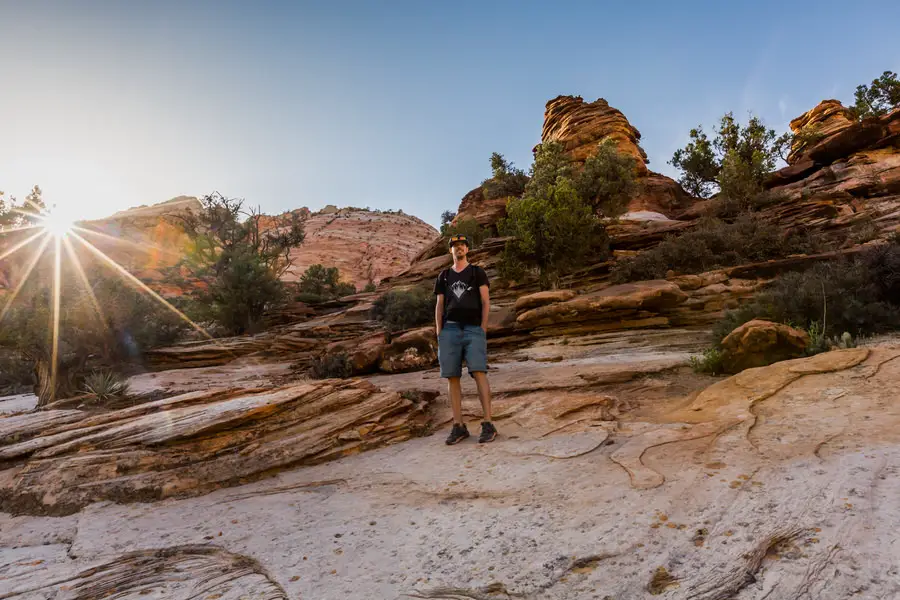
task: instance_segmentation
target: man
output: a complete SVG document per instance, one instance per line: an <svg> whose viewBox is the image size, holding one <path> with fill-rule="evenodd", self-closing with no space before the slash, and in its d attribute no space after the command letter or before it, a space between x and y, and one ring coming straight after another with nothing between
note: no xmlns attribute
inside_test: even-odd
<svg viewBox="0 0 900 600"><path fill-rule="evenodd" d="M471 436L463 421L461 380L463 359L465 360L469 373L475 380L484 415L479 443L492 442L498 433L491 421L491 396L487 375L486 334L489 312L489 284L487 275L482 268L468 263L467 258L469 244L466 236L457 235L450 238L450 249L454 262L453 266L441 272L436 280L434 292L437 298L435 316L441 377L447 378L454 423L446 443L451 446Z"/></svg>

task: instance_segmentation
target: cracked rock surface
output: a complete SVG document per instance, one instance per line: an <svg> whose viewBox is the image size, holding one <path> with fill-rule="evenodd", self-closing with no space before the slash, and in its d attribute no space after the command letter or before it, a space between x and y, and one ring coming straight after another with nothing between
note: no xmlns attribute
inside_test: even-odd
<svg viewBox="0 0 900 600"><path fill-rule="evenodd" d="M900 518L900 409L895 402L900 374L900 349L877 347L846 350L780 363L717 381L700 378L659 357L617 362L588 351L559 347L560 361L540 362L548 348L498 366L496 372L498 440L488 446L469 441L449 448L443 444L447 411L440 397L428 408L436 433L317 465L285 469L256 482L217 489L201 495L142 503L91 502L66 515L0 514L0 598L33 599L94 598L115 590L116 598L534 598L690 598L694 599L891 598L900 596L900 557L894 543ZM427 390L432 380L420 373L375 377L358 385L408 390L415 375ZM67 486L90 489L110 480L84 470ZM546 369L543 387L527 383L525 368ZM464 411L477 427L477 401L469 394ZM45 470L61 458L47 455L36 462ZM4 486L18 466L0 472ZM166 448L147 444L148 455Z"/></svg>

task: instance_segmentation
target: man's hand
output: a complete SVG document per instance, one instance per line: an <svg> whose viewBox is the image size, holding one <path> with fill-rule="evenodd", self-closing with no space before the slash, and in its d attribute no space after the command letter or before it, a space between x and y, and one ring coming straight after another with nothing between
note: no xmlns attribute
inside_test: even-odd
<svg viewBox="0 0 900 600"><path fill-rule="evenodd" d="M442 327L444 304L444 295L442 294L436 295L435 314L436 335L440 334Z"/></svg>
<svg viewBox="0 0 900 600"><path fill-rule="evenodd" d="M487 285L482 285L479 289L482 305L482 328L486 333L488 327L490 307L489 288Z"/></svg>

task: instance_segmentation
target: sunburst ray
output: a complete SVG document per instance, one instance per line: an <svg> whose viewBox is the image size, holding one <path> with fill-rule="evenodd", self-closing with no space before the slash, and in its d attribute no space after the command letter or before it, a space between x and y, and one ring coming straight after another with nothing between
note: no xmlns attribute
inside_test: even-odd
<svg viewBox="0 0 900 600"><path fill-rule="evenodd" d="M22 241L15 245L0 256L0 260L4 260L23 247L29 244L36 239L47 232L43 229L40 229L39 231Z"/></svg>
<svg viewBox="0 0 900 600"><path fill-rule="evenodd" d="M71 228L85 234L97 236L119 244L131 246L147 252L155 251L177 257L181 256L179 252L171 250L155 244L142 243L120 238L94 230L85 228L80 226L74 226Z"/></svg>
<svg viewBox="0 0 900 600"><path fill-rule="evenodd" d="M167 310L171 311L197 331L209 339L214 339L211 335L182 312L119 264L77 233L73 231L71 235L85 246L88 250L94 254L110 267L116 271L128 281L149 295L155 300L164 306Z"/></svg>
<svg viewBox="0 0 900 600"><path fill-rule="evenodd" d="M52 341L51 368L51 380L50 384L51 394L51 401L56 399L56 386L58 374L59 325L60 321L61 287L61 239L57 235L54 239L55 245L53 286Z"/></svg>
<svg viewBox="0 0 900 600"><path fill-rule="evenodd" d="M95 294L81 263L68 237L62 239L70 263L72 264L85 292L87 293L99 323L105 327L106 323L103 318L103 313Z"/></svg>
<svg viewBox="0 0 900 600"><path fill-rule="evenodd" d="M30 274L42 256L51 238L48 234L44 239L27 266L19 282L0 313L0 322L1 322L24 286Z"/></svg>

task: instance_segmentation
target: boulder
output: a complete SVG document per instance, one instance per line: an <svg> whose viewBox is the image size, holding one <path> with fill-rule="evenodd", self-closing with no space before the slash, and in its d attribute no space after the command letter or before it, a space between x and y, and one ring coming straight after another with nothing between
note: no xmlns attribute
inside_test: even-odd
<svg viewBox="0 0 900 600"><path fill-rule="evenodd" d="M781 361L804 356L810 337L803 331L782 324L756 319L744 324L733 331L722 341L723 352L722 357L724 370L728 373L738 373L746 369L765 366Z"/></svg>
<svg viewBox="0 0 900 600"><path fill-rule="evenodd" d="M429 326L407 332L394 339L387 347L383 349L379 363L379 369L386 373L397 373L430 368L437 360L437 341L434 327Z"/></svg>
<svg viewBox="0 0 900 600"><path fill-rule="evenodd" d="M615 323L624 323L639 315L641 321L646 317L677 306L687 300L687 296L675 283L658 280L612 286L596 293L579 296L568 301L542 306L518 314L517 323L521 328L532 328L558 325L562 323L608 321ZM656 324L664 324L665 318L661 322L657 319Z"/></svg>
<svg viewBox="0 0 900 600"><path fill-rule="evenodd" d="M378 370L383 350L386 346L384 333L377 333L365 337L346 340L330 344L326 349L326 354L346 354L350 362L353 375L358 375L372 373Z"/></svg>
<svg viewBox="0 0 900 600"><path fill-rule="evenodd" d="M549 291L544 291L524 296L517 299L515 305L515 311L518 313L533 309L538 307L570 300L576 296L575 292L571 290L551 290Z"/></svg>

